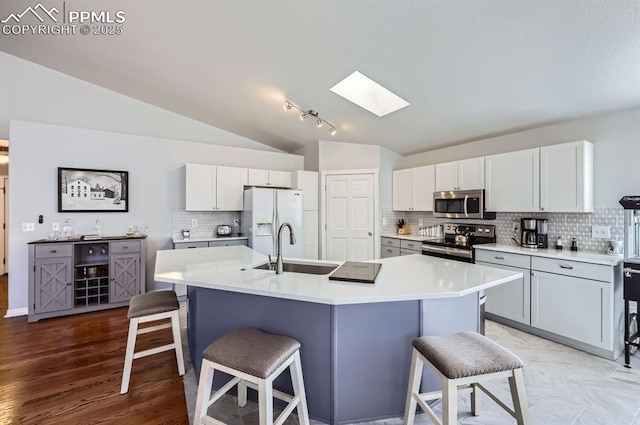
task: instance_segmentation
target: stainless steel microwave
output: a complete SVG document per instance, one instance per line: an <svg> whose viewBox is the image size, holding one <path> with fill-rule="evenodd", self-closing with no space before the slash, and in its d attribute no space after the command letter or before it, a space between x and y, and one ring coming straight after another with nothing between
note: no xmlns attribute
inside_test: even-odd
<svg viewBox="0 0 640 425"><path fill-rule="evenodd" d="M433 217L456 219L495 219L495 213L486 212L484 206L484 190L469 190L465 191L450 191L434 192L434 210Z"/></svg>

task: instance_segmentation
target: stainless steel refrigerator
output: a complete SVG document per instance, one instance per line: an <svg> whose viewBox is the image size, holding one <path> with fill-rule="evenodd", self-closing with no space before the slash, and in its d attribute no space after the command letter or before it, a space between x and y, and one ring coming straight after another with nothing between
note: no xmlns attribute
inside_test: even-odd
<svg viewBox="0 0 640 425"><path fill-rule="evenodd" d="M282 223L287 222L291 224L296 238L296 244L290 246L288 234L289 229L283 229L282 252L284 258L304 258L304 247L302 223L303 212L302 199L303 194L301 190L255 188L251 188L244 191L244 209L241 215L241 232L248 236L248 246L264 254L272 256L275 261L277 232Z"/></svg>

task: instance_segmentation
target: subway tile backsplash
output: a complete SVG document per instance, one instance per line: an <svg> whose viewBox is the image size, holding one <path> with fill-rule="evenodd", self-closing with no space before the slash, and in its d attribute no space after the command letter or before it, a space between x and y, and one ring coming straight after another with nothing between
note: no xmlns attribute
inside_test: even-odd
<svg viewBox="0 0 640 425"><path fill-rule="evenodd" d="M404 218L411 228L412 232L417 233L419 220L423 219L423 225L427 226L450 222L492 224L496 226L496 234L498 243L509 244L517 244L512 239L512 223L517 222L520 227L520 219L525 217L540 218L545 218L549 220L549 246L553 247L558 236L562 237L565 248L569 247L571 238L576 237L579 250L597 253L605 253L609 246L608 239L591 239L591 226L610 226L610 239L623 240L623 230L624 210L620 207L612 208L595 208L593 213L544 213L540 212L528 213L496 213L496 220L457 220L434 218L431 213L419 212L397 212L390 209L382 209L381 218L386 218L387 225L382 226L382 233L394 233L397 229L396 224L400 218ZM515 236L519 242L519 234Z"/></svg>
<svg viewBox="0 0 640 425"><path fill-rule="evenodd" d="M216 236L217 225L229 225L233 226L235 219L240 220L240 212L230 211L208 212L210 211L198 211L172 210L172 238L182 238L181 230L190 230L191 237L207 237ZM195 218L197 222L197 226L192 226L192 222Z"/></svg>

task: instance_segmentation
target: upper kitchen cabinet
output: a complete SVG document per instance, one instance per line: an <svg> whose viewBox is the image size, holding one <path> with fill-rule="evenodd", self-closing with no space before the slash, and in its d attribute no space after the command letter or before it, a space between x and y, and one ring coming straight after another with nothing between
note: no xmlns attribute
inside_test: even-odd
<svg viewBox="0 0 640 425"><path fill-rule="evenodd" d="M241 211L243 207L243 191L247 178L247 168L242 168L194 164L186 164L186 211Z"/></svg>
<svg viewBox="0 0 640 425"><path fill-rule="evenodd" d="M494 155L485 157L486 173L485 208L489 211L516 212L531 212L539 210L539 187L540 183L539 174L539 148Z"/></svg>
<svg viewBox="0 0 640 425"><path fill-rule="evenodd" d="M484 189L485 185L485 170L484 157L463 160L438 164L435 165L435 191L471 190L476 189Z"/></svg>
<svg viewBox="0 0 640 425"><path fill-rule="evenodd" d="M252 186L269 186L285 188L291 188L291 172L287 171L266 170L260 169L248 169L247 185Z"/></svg>
<svg viewBox="0 0 640 425"><path fill-rule="evenodd" d="M291 187L303 191L303 211L318 211L318 195L319 179L317 171L308 171L298 170L291 173L292 178Z"/></svg>
<svg viewBox="0 0 640 425"><path fill-rule="evenodd" d="M435 165L426 166L393 171L393 211L433 211L433 193L435 189Z"/></svg>
<svg viewBox="0 0 640 425"><path fill-rule="evenodd" d="M593 212L593 144L587 141L579 141L557 145L548 146L540 148L540 210L547 212Z"/></svg>

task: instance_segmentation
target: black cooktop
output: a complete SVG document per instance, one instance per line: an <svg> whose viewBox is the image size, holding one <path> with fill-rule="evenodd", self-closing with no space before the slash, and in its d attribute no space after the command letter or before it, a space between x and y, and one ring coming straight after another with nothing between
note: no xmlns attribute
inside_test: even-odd
<svg viewBox="0 0 640 425"><path fill-rule="evenodd" d="M357 262L347 261L335 270L329 277L330 280L346 281L373 284L381 266L381 263Z"/></svg>

